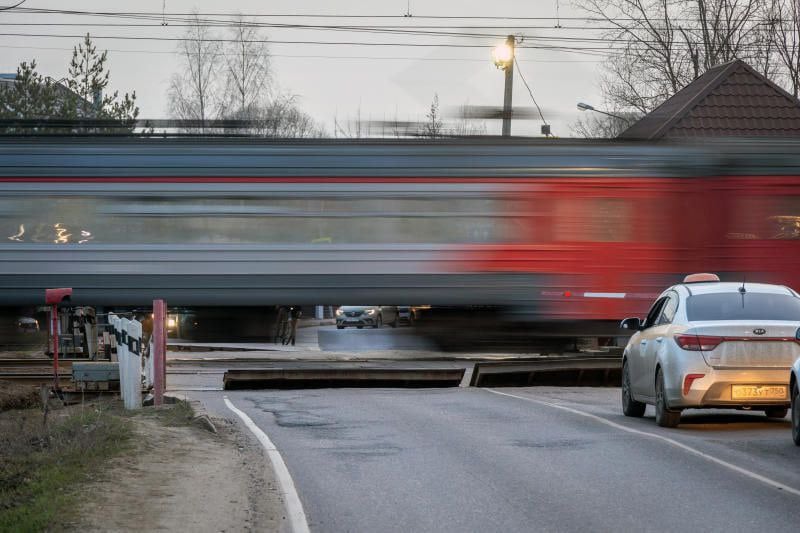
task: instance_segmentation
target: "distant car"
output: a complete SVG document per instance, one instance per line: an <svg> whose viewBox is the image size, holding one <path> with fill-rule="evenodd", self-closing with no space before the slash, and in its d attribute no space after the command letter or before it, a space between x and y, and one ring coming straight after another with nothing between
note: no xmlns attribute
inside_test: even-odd
<svg viewBox="0 0 800 533"><path fill-rule="evenodd" d="M336 310L336 324L338 329L342 329L346 327L356 327L360 329L366 326L375 328L379 328L384 324L388 324L393 327L397 327L399 320L398 308L395 306L342 306Z"/></svg>
<svg viewBox="0 0 800 533"><path fill-rule="evenodd" d="M413 325L414 319L412 309L410 306L398 306L398 319L400 324Z"/></svg>
<svg viewBox="0 0 800 533"><path fill-rule="evenodd" d="M40 331L38 320L28 317L19 317L16 321L16 328L18 332L23 333L35 333Z"/></svg>
<svg viewBox="0 0 800 533"><path fill-rule="evenodd" d="M800 382L798 381L800 378L800 359L797 359L792 368L790 376L791 419L792 427L792 435L794 443L798 446L800 446Z"/></svg>
<svg viewBox="0 0 800 533"><path fill-rule="evenodd" d="M624 350L622 374L622 408L625 416L642 417L647 404L655 404L657 425L675 428L679 423L682 409L691 408L731 408L763 410L769 418L784 418L790 405L788 370L800 355L800 295L785 286L749 283L722 283L713 273L687 276L683 283L670 287L658 297L643 322L638 318L626 318L620 326L635 331Z"/></svg>

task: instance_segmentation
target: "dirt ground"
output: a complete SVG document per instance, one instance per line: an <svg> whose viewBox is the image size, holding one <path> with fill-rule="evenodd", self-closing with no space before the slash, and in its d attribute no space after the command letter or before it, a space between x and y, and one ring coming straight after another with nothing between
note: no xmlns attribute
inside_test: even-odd
<svg viewBox="0 0 800 533"><path fill-rule="evenodd" d="M112 464L82 489L81 499L86 502L75 516L81 517L70 529L74 531L190 531L194 532L277 531L284 529L283 505L267 459L255 439L238 431L230 422L214 419L218 434L193 426L166 426L153 417L142 415L134 417L137 452L113 459Z"/></svg>

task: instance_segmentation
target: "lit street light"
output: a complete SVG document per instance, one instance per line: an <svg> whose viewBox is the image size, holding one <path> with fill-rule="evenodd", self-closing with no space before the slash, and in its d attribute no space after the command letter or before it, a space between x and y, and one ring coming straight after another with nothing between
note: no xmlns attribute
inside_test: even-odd
<svg viewBox="0 0 800 533"><path fill-rule="evenodd" d="M498 69L504 70L512 65L514 56L514 48L513 44L509 45L506 41L498 45L493 49L492 54L495 65Z"/></svg>
<svg viewBox="0 0 800 533"><path fill-rule="evenodd" d="M494 48L492 54L495 66L499 69L503 70L505 75L504 100L502 130L502 136L511 136L512 95L513 75L513 71L515 52L515 36L509 35L504 43L500 44Z"/></svg>

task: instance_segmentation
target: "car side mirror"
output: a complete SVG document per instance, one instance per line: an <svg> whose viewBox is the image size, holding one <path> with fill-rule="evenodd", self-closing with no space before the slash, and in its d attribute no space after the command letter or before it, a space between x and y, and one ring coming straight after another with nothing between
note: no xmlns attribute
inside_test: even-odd
<svg viewBox="0 0 800 533"><path fill-rule="evenodd" d="M621 329L627 329L635 331L638 331L642 329L642 325L641 320L637 317L632 318L627 318L621 321L620 326Z"/></svg>

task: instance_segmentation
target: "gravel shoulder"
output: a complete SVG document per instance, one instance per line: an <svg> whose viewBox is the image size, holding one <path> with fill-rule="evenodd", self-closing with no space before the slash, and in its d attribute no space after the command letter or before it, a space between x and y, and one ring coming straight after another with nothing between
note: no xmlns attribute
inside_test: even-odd
<svg viewBox="0 0 800 533"><path fill-rule="evenodd" d="M108 468L97 474L91 482L82 488L82 507L77 515L80 521L69 528L75 531L109 531L154 530L208 532L217 531L279 531L283 522L283 505L268 462L256 440L240 431L231 423L223 420L214 420L218 433L212 433L193 425L168 426L154 416L140 415L134 417L135 451L112 460Z"/></svg>

